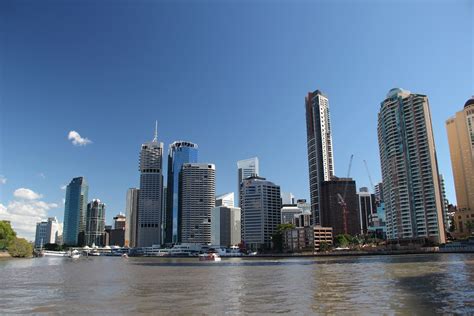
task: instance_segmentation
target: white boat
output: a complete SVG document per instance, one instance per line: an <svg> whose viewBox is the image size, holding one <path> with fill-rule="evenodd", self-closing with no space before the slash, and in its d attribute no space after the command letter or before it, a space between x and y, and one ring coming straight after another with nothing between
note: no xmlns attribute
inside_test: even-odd
<svg viewBox="0 0 474 316"><path fill-rule="evenodd" d="M41 255L42 253L42 256L60 257L67 257L68 255L69 254L65 251L54 251L42 250Z"/></svg>
<svg viewBox="0 0 474 316"><path fill-rule="evenodd" d="M96 250L93 251L88 254L92 256L100 256L101 255L100 252L99 252Z"/></svg>
<svg viewBox="0 0 474 316"><path fill-rule="evenodd" d="M76 251L78 250L74 250L70 252L69 252L68 256L70 257L68 258L77 259L81 256L80 252Z"/></svg>
<svg viewBox="0 0 474 316"><path fill-rule="evenodd" d="M199 254L199 260L202 261L213 261L217 262L221 261L221 257L216 253L207 253L205 254Z"/></svg>
<svg viewBox="0 0 474 316"><path fill-rule="evenodd" d="M124 253L120 256L125 259L129 258L128 254Z"/></svg>

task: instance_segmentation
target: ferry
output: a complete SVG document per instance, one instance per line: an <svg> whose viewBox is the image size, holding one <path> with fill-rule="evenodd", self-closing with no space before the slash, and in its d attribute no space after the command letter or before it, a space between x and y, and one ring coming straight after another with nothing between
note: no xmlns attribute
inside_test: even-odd
<svg viewBox="0 0 474 316"><path fill-rule="evenodd" d="M206 253L204 254L200 254L198 255L199 259L199 261L212 261L219 262L221 261L221 257L216 253Z"/></svg>
<svg viewBox="0 0 474 316"><path fill-rule="evenodd" d="M70 251L68 254L68 257L74 259L78 259L81 255L79 251L75 250L72 250L74 251Z"/></svg>
<svg viewBox="0 0 474 316"><path fill-rule="evenodd" d="M40 256L44 256L59 257L67 257L68 255L69 254L65 251L53 251L43 250L40 252Z"/></svg>

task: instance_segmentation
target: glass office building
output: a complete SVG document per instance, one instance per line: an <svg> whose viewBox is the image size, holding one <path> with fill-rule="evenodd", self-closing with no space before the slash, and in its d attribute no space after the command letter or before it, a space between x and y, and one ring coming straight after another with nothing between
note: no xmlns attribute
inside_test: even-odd
<svg viewBox="0 0 474 316"><path fill-rule="evenodd" d="M87 206L88 192L88 185L84 177L78 177L72 179L66 190L64 218L64 225L63 242L67 245L78 245L82 243L79 236L82 232L82 237L85 229L85 219Z"/></svg>
<svg viewBox="0 0 474 316"><path fill-rule="evenodd" d="M179 225L178 216L179 181L179 177L183 164L188 163L197 163L198 157L198 145L190 142L182 141L175 141L169 146L168 161L167 193L165 228L165 243L176 243L178 234Z"/></svg>

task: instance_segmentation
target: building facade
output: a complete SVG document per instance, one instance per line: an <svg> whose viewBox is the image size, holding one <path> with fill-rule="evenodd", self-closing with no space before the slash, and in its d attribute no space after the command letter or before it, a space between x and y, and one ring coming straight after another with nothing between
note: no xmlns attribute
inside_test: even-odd
<svg viewBox="0 0 474 316"><path fill-rule="evenodd" d="M36 224L35 244L35 248L40 248L47 244L61 244L62 234L62 226L58 221L56 217L50 217L45 221L40 222Z"/></svg>
<svg viewBox="0 0 474 316"><path fill-rule="evenodd" d="M178 212L179 216L178 221L178 226L180 230L178 234L178 242L183 243L209 244L211 241L211 211L215 206L215 167L213 164L201 163L187 163L182 165L182 170L180 174L180 180Z"/></svg>
<svg viewBox="0 0 474 316"><path fill-rule="evenodd" d="M333 236L331 227L311 226L304 227L298 227L294 229L290 229L285 231L283 236L284 244L284 249L291 252L302 252L306 251L317 252L321 251L322 245L323 243L330 247L333 245Z"/></svg>
<svg viewBox="0 0 474 316"><path fill-rule="evenodd" d="M333 177L331 181L326 181L322 183L321 190L321 219L323 227L332 227L334 236L341 234L358 235L361 231L360 227L359 208L359 202L356 190L356 184L354 180L350 178L341 178ZM342 204L341 203L341 197L345 203L345 212Z"/></svg>
<svg viewBox="0 0 474 316"><path fill-rule="evenodd" d="M184 163L198 163L198 146L193 143L185 141L175 141L169 146L168 159L167 188L166 214L165 227L165 243L171 244L172 243L176 243L178 239L178 217L179 183L179 175Z"/></svg>
<svg viewBox="0 0 474 316"><path fill-rule="evenodd" d="M216 197L216 202L215 207L219 206L234 207L235 204L234 199L234 192L229 192L231 193L227 193L217 196Z"/></svg>
<svg viewBox="0 0 474 316"><path fill-rule="evenodd" d="M368 234L368 228L370 227L371 223L370 219L377 213L376 206L376 201L375 194L368 193L368 188L362 187L357 194L359 203L359 216L360 220L361 234Z"/></svg>
<svg viewBox="0 0 474 316"><path fill-rule="evenodd" d="M129 247L136 247L137 234L138 214L138 204L139 188L131 188L127 190L126 201L126 211L125 234L125 239L124 244Z"/></svg>
<svg viewBox="0 0 474 316"><path fill-rule="evenodd" d="M449 118L446 122L446 126L450 151L451 160L457 203L457 209L460 211L474 211L474 96L466 101L463 110L457 112L454 117Z"/></svg>
<svg viewBox="0 0 474 316"><path fill-rule="evenodd" d="M241 207L240 196L240 189L242 181L247 178L253 176L258 176L259 174L259 161L257 157L247 159L238 161L237 163L238 173L238 177L239 207Z"/></svg>
<svg viewBox="0 0 474 316"><path fill-rule="evenodd" d="M88 195L88 185L84 177L76 177L69 183L66 189L66 194L65 201L63 242L67 245L82 245L84 240L84 236L86 215Z"/></svg>
<svg viewBox="0 0 474 316"><path fill-rule="evenodd" d="M149 247L155 245L162 245L162 240L163 194L163 180L162 167L163 143L158 142L157 128L156 127L154 138L151 142L145 143L141 146L139 170L140 170L140 193L138 196L138 214L137 237L136 247Z"/></svg>
<svg viewBox="0 0 474 316"><path fill-rule="evenodd" d="M86 224L85 237L85 244L90 247L94 245L99 246L105 246L105 204L98 199L93 199L87 206Z"/></svg>
<svg viewBox="0 0 474 316"><path fill-rule="evenodd" d="M247 248L256 250L261 249L271 249L271 238L275 231L281 220L281 204L280 187L265 179L257 176L253 176L242 180L240 191L241 192L240 201L242 206L241 211L241 224L242 238Z"/></svg>
<svg viewBox="0 0 474 316"><path fill-rule="evenodd" d="M382 174L388 240L394 242L406 241L423 243L427 239L437 243L445 243L445 232L442 212L443 206L435 146L428 100L427 96L396 88L389 91L386 98L381 104L380 111L378 115L378 135Z"/></svg>
<svg viewBox="0 0 474 316"><path fill-rule="evenodd" d="M227 247L239 245L241 241L241 212L240 208L229 206L217 206L212 208L211 215L211 245L218 245Z"/></svg>
<svg viewBox="0 0 474 316"><path fill-rule="evenodd" d="M320 224L320 209L321 185L323 181L329 181L334 175L334 165L330 115L328 98L321 91L317 90L308 94L305 99L307 135L307 149L308 155L309 177L311 207L313 215L313 220L315 224Z"/></svg>

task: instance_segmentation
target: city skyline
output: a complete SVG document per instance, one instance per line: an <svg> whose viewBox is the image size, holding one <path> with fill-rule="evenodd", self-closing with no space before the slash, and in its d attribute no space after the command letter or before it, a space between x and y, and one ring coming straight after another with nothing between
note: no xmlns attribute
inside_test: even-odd
<svg viewBox="0 0 474 316"><path fill-rule="evenodd" d="M360 10L360 17L351 16L351 3L343 7L322 3L318 8L324 12L340 11L341 17L355 18L361 23L352 34L345 34L336 26L332 35L321 29L325 22L328 29L336 23L327 19L299 24L309 12L305 6L275 8L259 7L245 18L247 23L240 29L239 48L208 29L214 25L223 25L223 32L232 38L238 34L236 29L224 23L216 16L224 10L213 7L198 8L202 16L195 17L186 9L181 18L192 20L182 27L176 22L166 20L180 37L191 26L198 25L191 35L200 36L213 49L197 48L183 42L164 50L160 43L172 43L174 37L164 34L159 10L139 11L146 22L134 24L129 33L122 28L110 30L125 13L125 7L115 7L106 26L99 19L107 7L103 5L84 32L70 25L64 26L74 39L74 45L60 45L56 42L62 38L57 17L71 9L55 5L51 18L34 32L30 28L38 22L35 12L49 7L19 6L10 19L1 19L2 26L13 31L6 40L11 50L1 52L1 59L8 63L0 83L4 94L2 104L0 175L0 215L19 221L25 219L19 212L32 209L33 216L26 218L31 227L20 228L19 234L33 239L36 222L55 216L63 223L65 190L60 189L74 177L85 176L90 187L89 201L98 197L108 205L107 223L111 223L113 215L125 210L126 192L129 187L138 187L137 154L142 143L151 138L155 118L160 122L160 139L166 146L181 138L200 144L200 161L209 161L216 165L216 193L236 192L235 162L256 155L260 160L261 174L297 197L309 200L304 99L307 92L321 89L330 100L335 165L339 176L345 176L347 161L351 153L355 155L352 173L358 187L371 187L362 161L367 160L374 182L382 181L376 132L377 114L386 91L399 87L429 96L440 173L444 176L449 202L455 203L454 187L445 126L445 121L461 108L473 93L472 48L466 39L472 38L472 27L469 21L471 3L460 1L456 6L419 4L406 4L407 10L390 4ZM225 58L219 58L210 66L225 83L216 82L198 62L210 63L219 44L236 49L237 67ZM406 26L373 28L382 14L396 14L405 11ZM100 31L90 40L110 58L99 56L96 61L86 59L97 51L84 48L82 53L76 51L86 40L83 36L95 28ZM258 21L266 12L269 26L278 26L303 33L293 39L291 34L276 32ZM171 64L183 62L183 69L161 64L187 48L194 48L196 54L185 54L171 60ZM179 92L189 89L196 98L185 106ZM405 41L416 46L403 57L395 44L402 45ZM456 16L457 20L438 26L435 17ZM138 47L142 48L151 43L151 51L144 50L144 63L137 61ZM232 117L241 124L227 128L227 120L219 121L223 117ZM70 18L77 21L86 16L87 10L79 10ZM355 55L347 55L338 41L348 43ZM99 128L88 118L95 114L103 121ZM19 189L30 190L32 199L22 198ZM230 14L229 21L238 21L239 9ZM28 61L32 50L37 54L34 66ZM166 7L171 12L180 11L180 4ZM308 44L307 38L321 38L318 44ZM278 19L287 8L290 14L282 22ZM251 58L244 51L250 47L256 52ZM383 45L393 45L391 51L380 50ZM183 120L179 127L173 122L177 116ZM135 34L140 34L137 45L132 45ZM317 51L320 43L325 43L325 51ZM117 50L128 43L131 50ZM346 68L350 75L340 82ZM115 37L124 32L123 43ZM220 48L219 53L228 54L227 48ZM157 51L163 51L161 58L154 57ZM356 135L355 141L348 141L348 136ZM416 66L414 72L403 65ZM449 82L439 83L443 78L450 78ZM302 53L301 48L308 48L309 52ZM318 66L306 68L311 62ZM97 43L105 39L106 46ZM427 40L417 44L418 38ZM67 115L73 108L75 115Z"/></svg>

